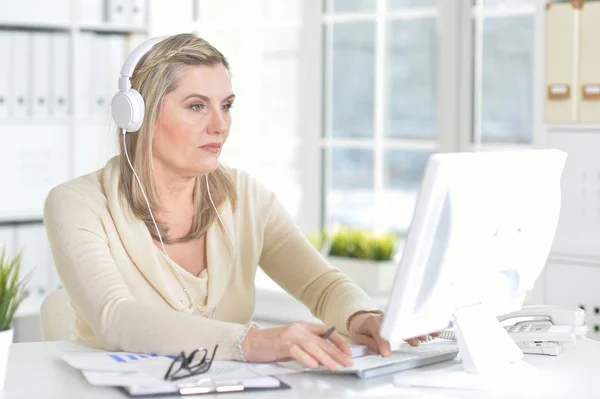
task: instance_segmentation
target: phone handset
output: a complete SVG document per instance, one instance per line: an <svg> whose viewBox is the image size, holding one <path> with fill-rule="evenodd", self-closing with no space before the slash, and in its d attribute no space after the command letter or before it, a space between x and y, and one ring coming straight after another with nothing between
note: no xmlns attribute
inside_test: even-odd
<svg viewBox="0 0 600 399"><path fill-rule="evenodd" d="M505 326L507 331L516 342L539 341L566 342L574 342L587 334L588 329L585 323L585 311L581 309L546 305L535 305L531 306L525 306L521 310L500 316L499 321L504 324L508 321L515 321L510 325Z"/></svg>
<svg viewBox="0 0 600 399"><path fill-rule="evenodd" d="M507 332L525 353L537 354L558 355L562 349L561 343L574 342L586 335L588 331L585 321L585 313L582 309L543 305L524 306L521 310L497 317ZM441 333L440 339L455 340L454 332L446 330Z"/></svg>
<svg viewBox="0 0 600 399"><path fill-rule="evenodd" d="M575 308L563 307L548 305L532 305L523 307L521 310L506 314L498 317L499 321L503 322L510 319L524 317L533 318L537 320L548 320L554 325L582 326L585 325L585 312L583 309Z"/></svg>

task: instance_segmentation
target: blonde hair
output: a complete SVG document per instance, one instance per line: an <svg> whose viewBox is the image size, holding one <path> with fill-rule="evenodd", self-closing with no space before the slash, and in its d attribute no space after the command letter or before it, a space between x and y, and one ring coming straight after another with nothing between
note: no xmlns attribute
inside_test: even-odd
<svg viewBox="0 0 600 399"><path fill-rule="evenodd" d="M145 106L145 114L143 124L138 132L126 134L125 138L128 154L146 192L153 215L160 210L160 205L152 158L152 143L155 127L159 118L160 109L164 96L178 87L180 71L188 65L205 65L209 66L222 65L229 71L229 64L224 55L206 41L192 34L179 34L167 38L153 46L151 50L143 56L134 71L131 81L132 85L144 98ZM195 180L193 199L195 210L190 230L185 236L175 240L169 236L169 232L164 224L156 220L162 238L165 243L186 242L202 237L218 217L212 207L204 181L204 176L198 176ZM158 240L158 236L143 194L126 159L123 140L119 140L120 144L120 174L119 189L129 204L135 216L144 221L154 239ZM216 170L208 174L208 179L212 196L215 206L219 211L228 199L234 212L238 198L235 186L227 170L220 163Z"/></svg>

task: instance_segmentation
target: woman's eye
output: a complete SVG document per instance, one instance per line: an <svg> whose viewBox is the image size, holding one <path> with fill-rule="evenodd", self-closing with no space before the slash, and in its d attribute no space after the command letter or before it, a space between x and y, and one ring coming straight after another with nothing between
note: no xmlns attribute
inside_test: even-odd
<svg viewBox="0 0 600 399"><path fill-rule="evenodd" d="M194 111L200 111L204 109L204 105L202 104L194 104L190 106L190 109Z"/></svg>
<svg viewBox="0 0 600 399"><path fill-rule="evenodd" d="M230 104L226 104L222 106L222 109L227 112L233 107L233 104L229 103Z"/></svg>

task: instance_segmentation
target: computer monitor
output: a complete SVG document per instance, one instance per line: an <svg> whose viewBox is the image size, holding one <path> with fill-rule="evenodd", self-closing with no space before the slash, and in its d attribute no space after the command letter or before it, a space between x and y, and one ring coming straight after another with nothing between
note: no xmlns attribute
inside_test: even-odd
<svg viewBox="0 0 600 399"><path fill-rule="evenodd" d="M434 154L428 160L414 214L388 302L380 334L395 347L406 339L442 330L453 325L464 367L468 372L478 372L521 359L522 352L499 323L497 316L521 309L526 293L531 290L546 263L557 227L561 205L561 178L567 154L558 150L513 150L479 152Z"/></svg>

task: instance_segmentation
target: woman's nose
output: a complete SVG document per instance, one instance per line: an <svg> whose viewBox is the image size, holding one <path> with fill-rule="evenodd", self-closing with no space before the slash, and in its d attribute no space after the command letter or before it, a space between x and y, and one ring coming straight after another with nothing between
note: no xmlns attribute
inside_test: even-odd
<svg viewBox="0 0 600 399"><path fill-rule="evenodd" d="M216 109L211 112L211 122L209 126L209 133L213 133L218 134L222 133L226 130L227 126L225 119L220 110L221 109Z"/></svg>

